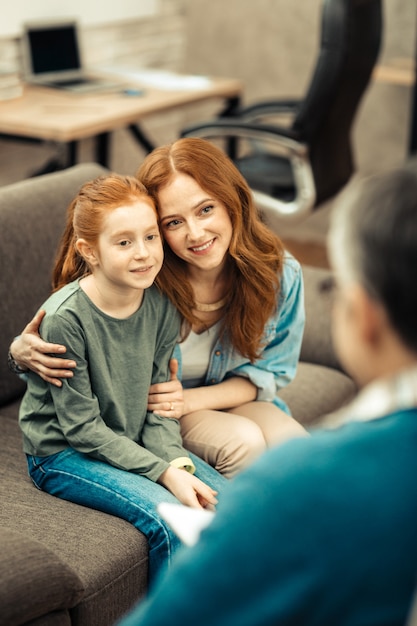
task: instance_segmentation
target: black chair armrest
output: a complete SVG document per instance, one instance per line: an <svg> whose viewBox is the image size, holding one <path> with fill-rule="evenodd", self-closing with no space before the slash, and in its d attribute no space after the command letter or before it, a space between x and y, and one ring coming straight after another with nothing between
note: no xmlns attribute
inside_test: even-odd
<svg viewBox="0 0 417 626"><path fill-rule="evenodd" d="M244 139L256 141L271 141L280 146L289 158L291 154L303 156L307 155L307 149L306 145L298 140L298 134L291 129L264 124L258 124L237 120L234 118L224 118L218 120L200 123L186 128L181 133L181 137L196 136L204 138L227 138Z"/></svg>
<svg viewBox="0 0 417 626"><path fill-rule="evenodd" d="M267 116L288 115L295 115L301 103L301 99L284 99L282 100L276 100L260 102L240 108L233 112L230 117L237 118L240 120L249 121L256 121L256 119L263 118Z"/></svg>

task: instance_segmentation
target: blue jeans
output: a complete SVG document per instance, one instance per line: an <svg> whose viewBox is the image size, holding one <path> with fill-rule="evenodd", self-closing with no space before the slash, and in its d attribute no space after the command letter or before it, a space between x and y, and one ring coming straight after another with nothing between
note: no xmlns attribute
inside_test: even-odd
<svg viewBox="0 0 417 626"><path fill-rule="evenodd" d="M170 562L174 553L182 543L155 510L160 502L179 502L176 498L163 486L143 476L119 469L81 453L71 448L67 448L63 451L46 457L27 455L29 474L36 487L50 494L72 502L108 513L126 520L132 524L147 537L149 548L149 582L153 581ZM195 475L220 493L227 480L209 465L194 455L190 454L196 467Z"/></svg>

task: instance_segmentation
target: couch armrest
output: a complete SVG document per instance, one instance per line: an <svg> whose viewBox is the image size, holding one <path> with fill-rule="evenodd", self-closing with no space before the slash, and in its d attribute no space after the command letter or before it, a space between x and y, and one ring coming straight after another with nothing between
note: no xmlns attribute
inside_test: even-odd
<svg viewBox="0 0 417 626"><path fill-rule="evenodd" d="M56 250L65 225L67 206L84 183L107 171L95 163L84 163L62 171L55 172L4 186L0 188L0 231L1 235L0 256L0 266L2 274L0 287L0 407L22 396L26 386L8 370L6 354L13 337L19 334L51 292L51 276Z"/></svg>
<svg viewBox="0 0 417 626"><path fill-rule="evenodd" d="M69 567L55 554L40 542L27 537L18 532L3 526L0 530L0 622L9 626L18 625L60 609L68 609L76 605L83 595L83 584L74 571Z"/></svg>
<svg viewBox="0 0 417 626"><path fill-rule="evenodd" d="M332 275L330 270L306 266L303 266L303 272L305 292L306 323L300 358L301 361L322 365L344 371L334 350L331 332L331 311L332 295L329 290L325 291L320 287L325 281L331 279Z"/></svg>

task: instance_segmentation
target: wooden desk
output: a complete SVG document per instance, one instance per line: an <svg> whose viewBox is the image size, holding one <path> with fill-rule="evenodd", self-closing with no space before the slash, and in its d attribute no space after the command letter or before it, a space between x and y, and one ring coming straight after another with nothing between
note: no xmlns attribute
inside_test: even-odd
<svg viewBox="0 0 417 626"><path fill-rule="evenodd" d="M373 75L374 79L378 81L404 86L414 86L415 78L415 66L414 61L410 58L394 58L388 62L376 66Z"/></svg>
<svg viewBox="0 0 417 626"><path fill-rule="evenodd" d="M238 79L212 78L206 86L192 89L158 89L137 83L136 87L144 89L143 95L125 95L122 89L118 92L89 94L85 95L73 94L62 90L26 85L22 97L14 100L0 102L0 134L4 136L38 141L51 140L69 145L67 166L76 163L76 145L79 140L89 137L96 137L96 161L104 165L108 166L109 134L119 128L128 127L147 152L155 148L138 125L145 117L190 104L213 99L223 99L226 105L224 113L229 112L239 105L243 84Z"/></svg>

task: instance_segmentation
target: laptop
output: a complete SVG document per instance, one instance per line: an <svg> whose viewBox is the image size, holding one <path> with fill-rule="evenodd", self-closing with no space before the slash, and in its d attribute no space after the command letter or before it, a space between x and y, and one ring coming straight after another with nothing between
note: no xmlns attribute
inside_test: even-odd
<svg viewBox="0 0 417 626"><path fill-rule="evenodd" d="M22 51L23 79L29 83L81 93L89 93L99 91L120 90L124 85L113 78L104 77L86 70L83 64L79 30L76 19L67 19L56 21L28 22L23 24L22 40Z"/></svg>

